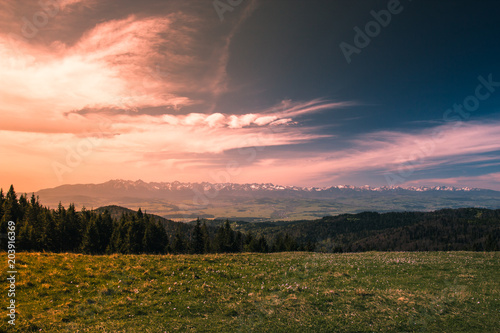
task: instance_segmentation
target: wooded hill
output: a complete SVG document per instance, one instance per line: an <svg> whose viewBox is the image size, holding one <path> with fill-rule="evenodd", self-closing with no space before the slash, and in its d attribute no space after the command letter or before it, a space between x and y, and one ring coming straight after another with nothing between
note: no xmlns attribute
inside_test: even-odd
<svg viewBox="0 0 500 333"><path fill-rule="evenodd" d="M299 243L314 243L316 251L327 252L393 251L460 251L464 250L481 251L498 251L500 247L500 209L494 210L475 208L464 208L460 209L445 209L432 212L397 212L387 213L365 212L357 214L344 214L337 216L330 216L311 221L302 221L263 223L254 223L236 222L232 224L234 229L243 232L251 232L258 236L269 238L273 235L285 232ZM214 221L212 225L219 225L221 221Z"/></svg>
<svg viewBox="0 0 500 333"><path fill-rule="evenodd" d="M176 222L157 216L143 213L140 208L137 212L118 206L107 206L91 211L84 208L77 213L73 204L66 208L61 205L55 210L42 206L33 194L29 200L25 194L18 198L12 186L5 196L0 189L0 233L6 233L8 220L16 221L16 247L18 251L79 252L94 254L111 253L208 253L241 252L317 251L326 252L393 251L454 251L463 250L486 251L498 251L500 247L500 209L494 210L476 208L446 209L433 212L405 212L383 213L368 212L325 217L317 220L257 223L201 220L185 223Z"/></svg>
<svg viewBox="0 0 500 333"><path fill-rule="evenodd" d="M262 252L313 250L313 248L302 246L285 234L273 239L257 238L232 229L228 221L218 227L208 226L198 220L194 225L171 221L160 217L143 213L141 209L136 212L117 206L102 207L96 210L83 209L78 213L72 203L67 209L60 204L57 209L50 209L42 206L33 194L29 200L25 194L18 198L12 185L6 195L0 190L0 233L6 234L8 221L14 221L16 225L16 251L80 252L92 254L117 253L133 254L148 253L193 253Z"/></svg>

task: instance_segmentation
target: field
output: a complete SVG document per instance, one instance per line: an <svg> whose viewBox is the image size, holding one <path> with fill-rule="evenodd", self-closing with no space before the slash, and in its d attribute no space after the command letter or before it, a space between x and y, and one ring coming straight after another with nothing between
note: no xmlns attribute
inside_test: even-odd
<svg viewBox="0 0 500 333"><path fill-rule="evenodd" d="M0 324L0 332L276 332L499 332L500 312L500 253L446 252L412 253L387 253L369 252L350 254L292 253L216 255L126 255L92 256L74 254L18 253L16 263L18 274L16 289L17 316L15 329L8 323L5 315ZM6 273L2 274L4 301L7 294ZM7 315L5 300L2 307Z"/></svg>

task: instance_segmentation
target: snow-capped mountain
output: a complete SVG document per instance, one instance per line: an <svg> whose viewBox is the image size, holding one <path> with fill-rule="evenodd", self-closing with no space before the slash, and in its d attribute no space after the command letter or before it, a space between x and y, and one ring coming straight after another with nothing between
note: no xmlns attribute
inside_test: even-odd
<svg viewBox="0 0 500 333"><path fill-rule="evenodd" d="M277 185L269 183L238 184L234 183L214 183L152 182L121 180L112 180L101 184L86 184L64 185L49 189L40 190L36 193L40 198L41 203L55 208L60 201L65 205L73 202L78 207L96 208L102 206L113 204L135 209L142 207L153 213L175 219L187 219L193 217L231 217L235 218L288 219L317 218L327 215L365 211L428 211L444 208L477 207L492 208L500 208L500 192L467 187L459 188L444 186L400 187L380 187L340 185L325 187L305 187Z"/></svg>
<svg viewBox="0 0 500 333"><path fill-rule="evenodd" d="M437 191L461 192L482 191L486 191L476 188L465 187L461 188L445 186L423 186L417 187L413 186L409 187L392 186L372 187L368 185L359 187L348 185L338 185L327 187L304 187L277 185L270 183L249 183L245 184L229 183L212 183L204 182L198 183L180 182L176 181L172 182L152 182L148 183L141 180L134 181L118 179L99 184L89 184L63 185L55 188L42 190L37 193L42 194L58 190L65 191L86 191L90 190L101 191L148 191L153 192L197 190L210 191L232 191L255 192L261 191L276 192L290 191L312 193L337 191L341 190L346 191L356 191L361 192L365 191L372 192L397 191L412 191L416 192Z"/></svg>

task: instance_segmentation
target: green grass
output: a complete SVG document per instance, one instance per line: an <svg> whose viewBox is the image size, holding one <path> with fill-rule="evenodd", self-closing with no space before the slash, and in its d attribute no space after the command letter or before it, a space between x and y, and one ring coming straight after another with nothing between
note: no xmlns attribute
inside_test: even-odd
<svg viewBox="0 0 500 333"><path fill-rule="evenodd" d="M159 256L135 255L92 256L72 254L18 253L16 263L18 272L17 291L18 314L15 329L8 324L6 314L0 324L1 332L252 332L497 332L500 319L500 253L445 252L437 253L381 253L371 252L352 254L286 253L272 254L198 255ZM2 307L7 315L7 284L4 282ZM2 282L6 280L6 273L2 273Z"/></svg>

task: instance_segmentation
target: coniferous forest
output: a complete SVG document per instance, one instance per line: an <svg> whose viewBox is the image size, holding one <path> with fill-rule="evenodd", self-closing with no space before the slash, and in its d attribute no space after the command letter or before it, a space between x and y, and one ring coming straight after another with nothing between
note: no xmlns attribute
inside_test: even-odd
<svg viewBox="0 0 500 333"><path fill-rule="evenodd" d="M218 227L209 226L199 220L193 225L161 219L156 216L143 213L140 208L136 213L123 213L118 217L113 217L107 209L76 211L74 204L66 208L60 204L57 209L44 208L33 194L29 199L26 195L17 196L12 185L6 195L0 189L0 233L6 234L8 221L16 221L16 246L18 251L76 252L91 254L109 254L113 253L134 254L146 253L157 254L165 253L180 254L226 253L247 252L272 252L313 250L312 244L307 248L297 242L286 234L267 239L262 236L257 238L250 233L245 234L232 230L229 221Z"/></svg>
<svg viewBox="0 0 500 333"><path fill-rule="evenodd" d="M113 253L132 254L148 253L155 254L192 254L215 253L304 251L335 252L400 251L498 251L500 247L500 210L491 210L478 208L446 209L433 212L404 212L382 213L368 212L327 217L318 220L265 223L254 223L198 220L192 223L174 222L154 215L143 213L141 209L136 212L121 207L111 206L92 210L82 209L78 212L73 204L66 208L60 204L57 209L50 209L42 205L35 196L17 195L12 185L6 195L0 189L0 233L6 234L8 221L16 221L16 247L18 251L71 252L93 254L109 254Z"/></svg>

